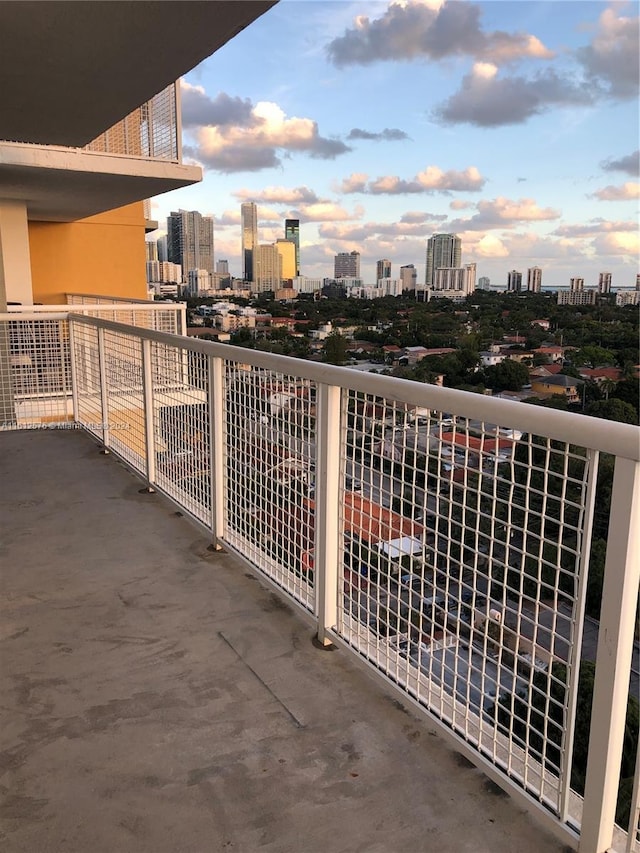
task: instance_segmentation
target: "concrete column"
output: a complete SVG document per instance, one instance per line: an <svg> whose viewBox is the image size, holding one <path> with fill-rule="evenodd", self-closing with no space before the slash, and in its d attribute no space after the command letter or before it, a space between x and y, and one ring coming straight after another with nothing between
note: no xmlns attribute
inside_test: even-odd
<svg viewBox="0 0 640 853"><path fill-rule="evenodd" d="M29 305L33 305L33 299L26 202L0 199L0 311L3 303L13 302Z"/></svg>

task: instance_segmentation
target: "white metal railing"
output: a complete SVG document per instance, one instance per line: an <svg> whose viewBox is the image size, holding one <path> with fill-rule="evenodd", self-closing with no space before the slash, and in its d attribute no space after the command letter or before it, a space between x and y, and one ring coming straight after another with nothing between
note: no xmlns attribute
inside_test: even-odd
<svg viewBox="0 0 640 853"><path fill-rule="evenodd" d="M176 334L184 334L186 327L186 310L184 304L118 300L102 304L87 302L75 305L62 305L10 306L5 314L0 313L0 430L29 428L34 429L72 420L74 411L70 367L70 333L68 320L70 309L75 312L120 322L137 327Z"/></svg>
<svg viewBox="0 0 640 853"><path fill-rule="evenodd" d="M180 138L181 134L181 126L176 84L172 83L163 90L111 127L86 146L84 151L165 160L176 162L181 162Z"/></svg>
<svg viewBox="0 0 640 853"><path fill-rule="evenodd" d="M433 720L460 749L567 842L587 853L638 849L638 766L625 725L629 693L637 693L637 650L633 644L640 570L640 446L638 428L481 396L165 334L72 313L69 320L74 419L210 531L215 544L235 551L316 621L319 639L348 649ZM598 644L583 642L585 619L599 628Z"/></svg>

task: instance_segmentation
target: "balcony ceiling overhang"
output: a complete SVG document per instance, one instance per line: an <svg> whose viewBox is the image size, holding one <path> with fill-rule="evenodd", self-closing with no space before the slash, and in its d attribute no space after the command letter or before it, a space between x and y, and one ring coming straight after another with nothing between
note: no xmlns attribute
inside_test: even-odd
<svg viewBox="0 0 640 853"><path fill-rule="evenodd" d="M0 113L0 139L34 143L82 147L202 61L275 4L276 0L137 0L133 2L59 2L55 0L13 2L2 0L0 7L0 87L3 95Z"/></svg>
<svg viewBox="0 0 640 853"><path fill-rule="evenodd" d="M28 219L61 222L70 222L176 189L191 185L202 180L202 171L200 167L149 159L124 157L86 152L82 150L0 143L0 197L7 199L26 201Z"/></svg>

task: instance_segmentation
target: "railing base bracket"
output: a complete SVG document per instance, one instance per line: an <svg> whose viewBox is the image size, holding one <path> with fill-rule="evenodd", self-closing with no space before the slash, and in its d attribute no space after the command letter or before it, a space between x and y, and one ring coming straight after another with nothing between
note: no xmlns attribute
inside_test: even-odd
<svg viewBox="0 0 640 853"><path fill-rule="evenodd" d="M314 647L320 650L332 652L337 648L332 642L325 639L324 641L320 640L318 634L317 634L312 637L312 643Z"/></svg>
<svg viewBox="0 0 640 853"><path fill-rule="evenodd" d="M139 490L140 495L141 494L155 494L156 490L151 486L147 486Z"/></svg>

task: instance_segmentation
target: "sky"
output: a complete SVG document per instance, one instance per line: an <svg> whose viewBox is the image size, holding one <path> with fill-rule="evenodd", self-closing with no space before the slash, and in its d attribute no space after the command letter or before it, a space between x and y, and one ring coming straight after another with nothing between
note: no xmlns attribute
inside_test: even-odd
<svg viewBox="0 0 640 853"><path fill-rule="evenodd" d="M231 274L240 276L240 203L253 200L258 206L260 243L284 237L284 218L300 218L300 272L315 279L333 275L334 254L359 250L362 279L373 284L377 259L390 258L395 279L401 265L413 263L424 282L426 239L438 232L457 233L462 239L462 263L477 263L477 275L490 277L492 285L505 285L508 270L542 266L543 286L568 285L570 276L583 276L586 287L596 285L599 271L612 272L614 288L634 286L639 266L638 200L639 196L639 3L571 0L470 2L466 0L396 0L392 3L309 0L282 0L182 79L183 159L204 167L203 183L154 198L152 215L162 223L172 209L196 210L215 218L215 257L229 260Z"/></svg>

